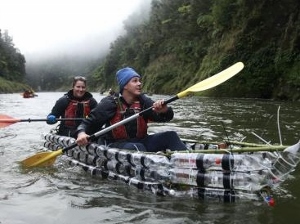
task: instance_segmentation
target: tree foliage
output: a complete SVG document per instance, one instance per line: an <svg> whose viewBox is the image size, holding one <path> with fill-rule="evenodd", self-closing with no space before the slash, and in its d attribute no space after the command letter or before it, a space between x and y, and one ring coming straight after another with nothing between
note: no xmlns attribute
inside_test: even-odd
<svg viewBox="0 0 300 224"><path fill-rule="evenodd" d="M25 73L26 75L25 68L25 58L19 51L19 50L14 47L13 39L8 35L8 31L5 31L3 34L0 28L0 75L3 79L20 82L24 81Z"/></svg>
<svg viewBox="0 0 300 224"><path fill-rule="evenodd" d="M273 0L250 1L240 0L153 0L148 20L138 18L138 13L128 18L125 24L126 34L116 39L111 45L110 52L95 74L103 81L103 87L116 85L112 77L118 69L124 66L131 66L142 74L145 91L157 93L175 93L195 83L224 69L237 61L242 61L246 66L240 75L221 86L205 93L218 96L222 95L248 97L295 99L300 98L290 90L297 90L300 86L299 63L299 23L300 17L298 0L289 0L285 1Z"/></svg>

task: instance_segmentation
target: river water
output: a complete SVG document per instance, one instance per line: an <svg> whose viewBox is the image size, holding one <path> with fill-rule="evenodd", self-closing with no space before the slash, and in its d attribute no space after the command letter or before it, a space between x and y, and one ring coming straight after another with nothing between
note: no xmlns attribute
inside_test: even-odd
<svg viewBox="0 0 300 224"><path fill-rule="evenodd" d="M140 192L136 188L111 180L104 180L88 175L79 167L69 166L63 156L58 157L53 167L41 169L25 170L21 169L18 162L42 150L43 141L40 134L49 132L54 126L48 125L44 122L19 122L0 129L0 224L31 224L36 223L51 224L56 223L65 224L126 223L218 223L227 224L237 223L266 224L299 223L300 217L300 168L296 169L288 180L274 193L275 207L269 207L266 203L257 201L242 201L231 204L226 204L215 201L201 201L195 198L180 198L156 196L148 192ZM158 132L166 130L175 130L183 138L202 140L212 140L221 141L225 139L259 143L267 142L288 145L297 143L300 138L300 102L282 102L251 99L215 98L198 98L190 96L171 103L176 113L174 121L163 124L150 124L150 132ZM38 97L24 100L20 94L0 94L0 113L19 119L26 119L45 118L50 111L55 102L64 93L53 92L49 93L38 93ZM97 93L93 93L98 102L102 97ZM154 95L153 98L168 98L168 96L160 96Z"/></svg>

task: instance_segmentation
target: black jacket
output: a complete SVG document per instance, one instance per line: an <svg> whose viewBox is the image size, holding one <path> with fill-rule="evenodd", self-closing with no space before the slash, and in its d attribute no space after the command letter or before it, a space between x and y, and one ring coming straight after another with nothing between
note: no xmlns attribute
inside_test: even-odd
<svg viewBox="0 0 300 224"><path fill-rule="evenodd" d="M69 90L69 91L56 101L56 102L49 115L53 115L57 118L65 118L65 111L69 104L71 100L74 100L78 102L81 102L89 100L89 102L90 110L94 109L97 105L97 101L94 99L92 94L86 91L83 97L79 99L74 97L73 94L73 90ZM59 128L58 134L68 136L76 137L75 132L76 132L76 128L81 122L82 121L76 121L76 127L73 128L67 127L65 126L65 122L61 121ZM83 118L83 111L81 115L80 114L80 113L75 116L78 118Z"/></svg>
<svg viewBox="0 0 300 224"><path fill-rule="evenodd" d="M90 114L86 119L84 119L77 129L77 134L84 131L88 134L93 134L98 131L102 128L108 127L110 125L110 121L114 116L117 110L117 98L112 96L108 96L103 98L94 110ZM162 113L158 114L152 110L148 110L147 112L142 115L146 120L150 120L154 122L165 122L169 121L173 118L174 114L172 108L168 106L168 110L166 113ZM154 101L150 98L142 94L140 97L141 111L142 111L153 106ZM105 135L105 140L112 140L111 130L109 133ZM122 103L126 103L122 96L118 99L122 101Z"/></svg>

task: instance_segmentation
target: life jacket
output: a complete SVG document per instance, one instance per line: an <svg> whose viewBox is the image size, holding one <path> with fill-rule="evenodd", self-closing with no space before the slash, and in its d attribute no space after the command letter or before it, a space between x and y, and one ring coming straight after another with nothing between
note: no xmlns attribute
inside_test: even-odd
<svg viewBox="0 0 300 224"><path fill-rule="evenodd" d="M135 120L133 121L129 121L129 125L128 123L117 127L112 130L112 137L116 140L134 138L142 138L146 137L147 133L147 122L149 121L145 120L142 116L140 116ZM112 125L119 122L124 119L133 115L140 112L141 110L141 103L138 101L134 102L132 105L128 106L121 102L118 97L118 99L116 99L117 109L117 110L114 116L110 121L110 125Z"/></svg>
<svg viewBox="0 0 300 224"><path fill-rule="evenodd" d="M85 118L89 114L91 110L90 105L90 100L82 101L81 102L74 100L70 100L68 105L65 111L65 118ZM72 128L76 127L76 121L74 120L67 120L69 121L65 121L64 125L67 127Z"/></svg>

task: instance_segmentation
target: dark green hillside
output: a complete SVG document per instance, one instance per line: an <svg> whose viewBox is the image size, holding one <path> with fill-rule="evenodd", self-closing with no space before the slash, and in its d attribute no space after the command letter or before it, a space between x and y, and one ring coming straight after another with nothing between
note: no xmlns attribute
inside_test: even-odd
<svg viewBox="0 0 300 224"><path fill-rule="evenodd" d="M300 85L299 34L300 20L299 9L300 2L296 0L277 1L273 0L252 1L240 0L205 0L201 1L191 0L153 0L151 6L149 20L137 20L138 13L127 20L125 24L127 34L118 38L111 46L111 50L105 61L95 72L95 76L103 81L104 88L111 86L114 81L114 75L117 69L123 66L132 66L143 75L143 83L147 92L160 93L174 93L222 70L238 61L242 61L246 66L242 73L222 86L204 93L217 96L222 95L240 97L276 98L296 100L300 98L299 91ZM135 21L141 21L138 25Z"/></svg>

